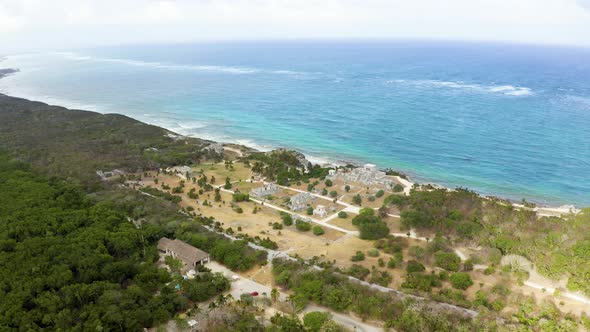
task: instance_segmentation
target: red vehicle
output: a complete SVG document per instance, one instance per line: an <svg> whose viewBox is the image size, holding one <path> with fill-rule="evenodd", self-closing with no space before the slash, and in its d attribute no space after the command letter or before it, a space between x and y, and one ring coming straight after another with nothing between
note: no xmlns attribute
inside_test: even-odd
<svg viewBox="0 0 590 332"><path fill-rule="evenodd" d="M260 294L256 291L253 292L249 294L252 296L257 296Z"/></svg>

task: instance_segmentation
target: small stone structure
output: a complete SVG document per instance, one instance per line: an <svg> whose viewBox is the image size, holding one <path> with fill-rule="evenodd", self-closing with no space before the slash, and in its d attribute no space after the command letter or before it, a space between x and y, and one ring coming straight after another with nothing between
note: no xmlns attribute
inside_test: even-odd
<svg viewBox="0 0 590 332"><path fill-rule="evenodd" d="M290 198L290 201L288 205L289 205L292 211L300 211L306 209L308 204L314 201L315 197L309 193L306 192L302 192Z"/></svg>
<svg viewBox="0 0 590 332"><path fill-rule="evenodd" d="M272 183L271 183L261 187L252 189L249 194L254 197L262 198L267 196L274 195L279 192L282 189L276 185Z"/></svg>
<svg viewBox="0 0 590 332"><path fill-rule="evenodd" d="M327 178L332 180L341 179L346 182L356 182L361 183L365 185L382 185L390 189L397 184L395 181L387 177L386 173L378 170L376 165L370 164L365 164L364 166L355 168L350 170L344 169L339 169L333 173L329 172Z"/></svg>
<svg viewBox="0 0 590 332"><path fill-rule="evenodd" d="M174 166L176 167L166 168L166 172L172 173L185 180L188 180L187 175L188 173L189 177L192 172L192 168L188 166Z"/></svg>
<svg viewBox="0 0 590 332"><path fill-rule="evenodd" d="M328 212L326 211L326 207L322 205L316 205L318 206L314 209L313 214L314 215L318 216L323 218L327 216Z"/></svg>
<svg viewBox="0 0 590 332"><path fill-rule="evenodd" d="M218 154L223 154L224 150L223 146L221 143L217 143L217 142L209 145L204 149L211 151L212 151Z"/></svg>
<svg viewBox="0 0 590 332"><path fill-rule="evenodd" d="M102 180L106 180L111 177L118 175L123 175L126 173L122 171L115 169L116 170L108 171L96 171L96 173L101 179Z"/></svg>
<svg viewBox="0 0 590 332"><path fill-rule="evenodd" d="M184 262L187 266L193 268L199 265L203 265L209 262L209 257L208 253L200 250L184 242L177 239L174 240L164 237L158 241L157 249L161 252L173 257L179 259Z"/></svg>

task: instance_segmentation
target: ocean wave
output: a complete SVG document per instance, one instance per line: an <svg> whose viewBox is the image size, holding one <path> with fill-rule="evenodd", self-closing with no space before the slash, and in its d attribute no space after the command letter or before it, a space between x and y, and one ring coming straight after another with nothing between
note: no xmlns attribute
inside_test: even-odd
<svg viewBox="0 0 590 332"><path fill-rule="evenodd" d="M112 111L110 105L100 105L82 102L50 95L38 93L26 90L10 85L4 84L0 84L0 93L2 93L14 97L21 98L33 101L37 101L45 103L49 105L64 107L70 109L92 111L100 113L108 113Z"/></svg>
<svg viewBox="0 0 590 332"><path fill-rule="evenodd" d="M133 66L148 67L159 69L176 70L186 70L210 72L219 72L231 74L253 74L260 73L295 76L300 77L318 73L311 73L288 70L266 70L248 67L225 66L217 65L181 65L164 63L126 59L93 57L70 52L55 52L51 54L58 55L70 60L115 63Z"/></svg>
<svg viewBox="0 0 590 332"><path fill-rule="evenodd" d="M399 84L412 85L422 87L422 86L429 87L455 89L464 89L473 91L486 93L501 94L509 96L526 96L534 94L531 88L511 85L499 85L491 84L489 85L473 83L466 83L462 81L453 81L431 80L410 80L398 79L396 80L390 80L385 82L389 84Z"/></svg>

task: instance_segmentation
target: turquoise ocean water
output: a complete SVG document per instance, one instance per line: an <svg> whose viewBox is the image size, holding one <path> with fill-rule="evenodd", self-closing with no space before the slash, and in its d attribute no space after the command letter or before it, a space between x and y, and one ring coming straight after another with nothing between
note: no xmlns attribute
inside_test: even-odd
<svg viewBox="0 0 590 332"><path fill-rule="evenodd" d="M6 56L0 67L20 68L21 72L0 80L0 92L70 107L123 114L182 133L210 139L247 144L257 148L286 147L296 148L316 160L368 162L405 171L419 181L430 181L451 187L464 186L482 193L554 204L590 205L590 49L495 44L407 41L293 41L289 42L255 42L125 46Z"/></svg>

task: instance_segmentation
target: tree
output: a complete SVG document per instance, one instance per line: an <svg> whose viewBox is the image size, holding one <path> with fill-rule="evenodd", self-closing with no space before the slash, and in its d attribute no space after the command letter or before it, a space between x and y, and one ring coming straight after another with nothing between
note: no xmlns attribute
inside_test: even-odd
<svg viewBox="0 0 590 332"><path fill-rule="evenodd" d="M222 201L222 196L221 198L220 190L219 188L215 188L215 194L214 199L217 203L218 202Z"/></svg>
<svg viewBox="0 0 590 332"><path fill-rule="evenodd" d="M352 223L359 228L359 238L369 240L374 240L382 238L387 236L390 232L388 227L379 217L374 215L374 210L369 208L365 208L360 211L359 215L353 218Z"/></svg>
<svg viewBox="0 0 590 332"><path fill-rule="evenodd" d="M348 192L350 191L351 187L349 185L345 185L345 191Z"/></svg>
<svg viewBox="0 0 590 332"><path fill-rule="evenodd" d="M469 274L465 272L458 272L453 274L452 274L449 279L449 280L454 288L458 289L465 290L474 284Z"/></svg>
<svg viewBox="0 0 590 332"><path fill-rule="evenodd" d="M353 203L360 206L362 202L362 199L360 195L359 194L355 194L357 195L353 196Z"/></svg>
<svg viewBox="0 0 590 332"><path fill-rule="evenodd" d="M324 181L326 182L325 183L326 187L331 187L333 184L332 180L328 179Z"/></svg>
<svg viewBox="0 0 590 332"><path fill-rule="evenodd" d="M344 219L348 217L348 215L345 211L341 211L338 213L338 217Z"/></svg>
<svg viewBox="0 0 590 332"><path fill-rule="evenodd" d="M276 303L279 297L279 292L276 288L272 288L270 295L271 299L273 303Z"/></svg>
<svg viewBox="0 0 590 332"><path fill-rule="evenodd" d="M226 180L224 185L224 189L228 190L232 188L232 186L231 181L229 177L226 177Z"/></svg>
<svg viewBox="0 0 590 332"><path fill-rule="evenodd" d="M309 207L306 209L306 213L309 215L313 215L313 209L314 211L313 207Z"/></svg>
<svg viewBox="0 0 590 332"><path fill-rule="evenodd" d="M383 196L384 195L384 191L383 190L379 190L375 193L375 197L379 198Z"/></svg>

